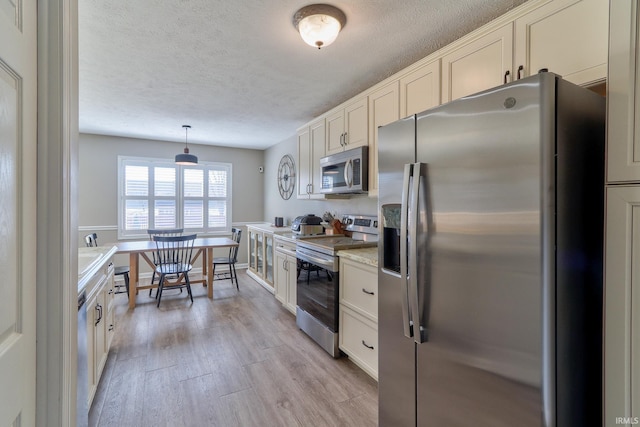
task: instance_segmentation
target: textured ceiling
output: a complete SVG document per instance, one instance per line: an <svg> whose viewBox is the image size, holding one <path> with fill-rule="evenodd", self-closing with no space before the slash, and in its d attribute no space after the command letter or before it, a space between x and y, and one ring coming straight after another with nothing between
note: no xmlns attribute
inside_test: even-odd
<svg viewBox="0 0 640 427"><path fill-rule="evenodd" d="M525 1L521 0L342 0L330 3L345 11L347 23L334 44L319 50L304 44L291 23L293 14L301 7L312 2L295 0L132 0L81 0L79 4L79 120L80 132L148 139L184 142L183 124L190 124L189 143L264 149L294 135L299 126Z"/></svg>

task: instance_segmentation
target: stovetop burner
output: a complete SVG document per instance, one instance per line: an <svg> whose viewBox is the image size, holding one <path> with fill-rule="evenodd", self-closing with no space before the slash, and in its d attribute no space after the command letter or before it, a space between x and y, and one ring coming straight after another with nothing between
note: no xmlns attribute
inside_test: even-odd
<svg viewBox="0 0 640 427"><path fill-rule="evenodd" d="M371 216L345 215L343 222L346 226L347 231L353 233L352 237L342 236L309 236L304 239L298 240L297 245L300 247L316 251L331 256L335 256L337 251L342 250L360 248L373 247L377 246L377 217Z"/></svg>

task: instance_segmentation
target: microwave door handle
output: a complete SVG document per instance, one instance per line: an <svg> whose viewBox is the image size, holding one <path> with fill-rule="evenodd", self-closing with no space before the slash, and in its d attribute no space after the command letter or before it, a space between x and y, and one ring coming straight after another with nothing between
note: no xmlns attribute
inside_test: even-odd
<svg viewBox="0 0 640 427"><path fill-rule="evenodd" d="M408 210L409 196L411 184L411 179L413 164L405 164L401 198L400 251L400 277L401 287L400 285L403 325L404 335L409 338L413 338L413 323L409 307L408 280L408 270L407 253L410 248L407 236L408 222Z"/></svg>
<svg viewBox="0 0 640 427"><path fill-rule="evenodd" d="M351 159L349 159L345 165L344 174L345 182L348 188L352 187L353 183L353 164Z"/></svg>

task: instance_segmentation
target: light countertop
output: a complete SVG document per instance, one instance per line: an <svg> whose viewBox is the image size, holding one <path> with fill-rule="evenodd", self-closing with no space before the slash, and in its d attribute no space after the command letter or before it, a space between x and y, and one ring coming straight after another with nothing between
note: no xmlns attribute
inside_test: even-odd
<svg viewBox="0 0 640 427"><path fill-rule="evenodd" d="M352 249L338 251L338 256L349 259L369 265L376 267L378 266L378 247L368 247L370 248Z"/></svg>
<svg viewBox="0 0 640 427"><path fill-rule="evenodd" d="M115 246L100 246L96 247L82 247L78 248L78 292L80 293L84 288L94 274L102 268L105 262L109 261L118 248Z"/></svg>
<svg viewBox="0 0 640 427"><path fill-rule="evenodd" d="M291 232L291 227L289 226L277 227L270 223L250 223L246 225L249 227L276 234L281 234Z"/></svg>

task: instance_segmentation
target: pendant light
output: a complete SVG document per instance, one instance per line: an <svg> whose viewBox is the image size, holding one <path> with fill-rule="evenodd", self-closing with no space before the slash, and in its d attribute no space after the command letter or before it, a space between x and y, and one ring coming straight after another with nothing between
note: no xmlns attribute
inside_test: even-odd
<svg viewBox="0 0 640 427"><path fill-rule="evenodd" d="M179 154L175 156L175 163L181 165L195 165L198 163L198 159L195 155L189 154L189 151L187 137L188 130L192 127L189 125L184 125L182 126L185 130L185 146L183 154Z"/></svg>
<svg viewBox="0 0 640 427"><path fill-rule="evenodd" d="M303 40L308 44L319 49L329 45L334 42L339 33L346 23L346 16L343 11L331 5L325 4L314 4L303 7L294 14L293 19L293 24L300 33Z"/></svg>

